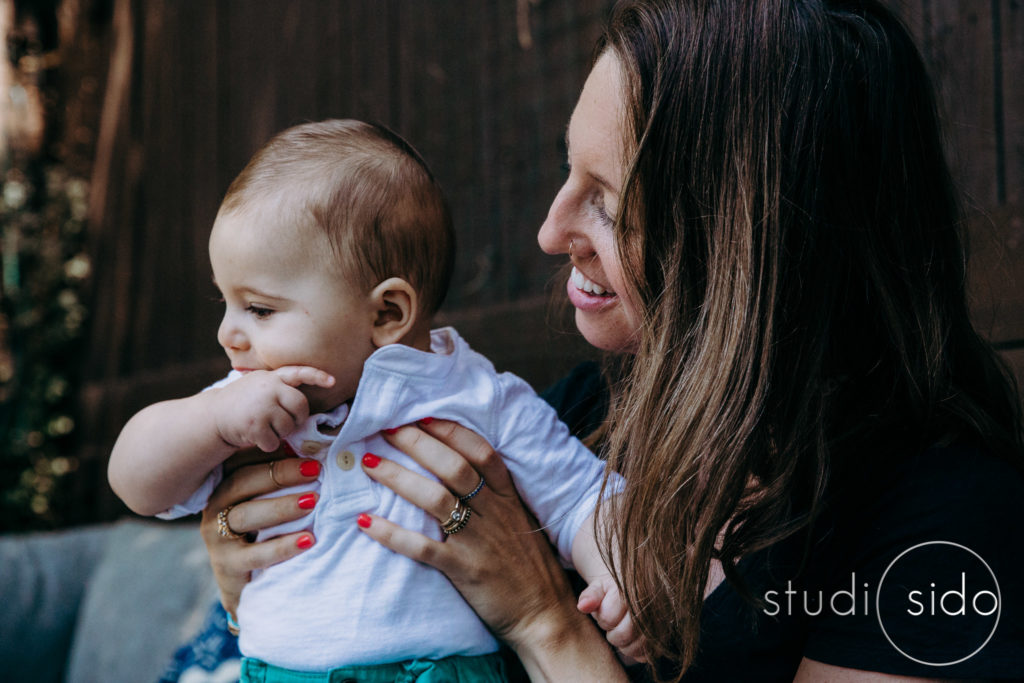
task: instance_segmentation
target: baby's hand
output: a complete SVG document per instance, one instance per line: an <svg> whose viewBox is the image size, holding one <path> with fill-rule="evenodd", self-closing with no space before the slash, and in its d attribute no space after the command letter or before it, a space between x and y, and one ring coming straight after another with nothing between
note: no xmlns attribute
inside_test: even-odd
<svg viewBox="0 0 1024 683"><path fill-rule="evenodd" d="M276 451L282 438L295 430L309 417L308 399L298 388L304 384L328 388L334 385L334 378L325 372L308 366L285 366L272 371L258 370L249 372L241 378L217 390L214 396L214 420L218 434L223 441L238 449L254 446L266 452Z"/></svg>
<svg viewBox="0 0 1024 683"><path fill-rule="evenodd" d="M616 648L626 664L646 661L642 639L636 631L629 613L616 585L611 577L606 575L591 582L580 595L577 606L580 611L592 615L596 622L606 633L606 637L610 644Z"/></svg>

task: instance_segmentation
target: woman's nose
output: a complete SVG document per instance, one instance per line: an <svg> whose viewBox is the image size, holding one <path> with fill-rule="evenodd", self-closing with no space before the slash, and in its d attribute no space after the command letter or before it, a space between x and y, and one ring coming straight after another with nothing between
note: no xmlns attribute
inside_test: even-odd
<svg viewBox="0 0 1024 683"><path fill-rule="evenodd" d="M248 346L248 341L246 336L240 328L233 321L229 315L225 315L219 327L217 337L220 344L224 349L239 350L245 350Z"/></svg>
<svg viewBox="0 0 1024 683"><path fill-rule="evenodd" d="M569 252L569 245L571 237L572 226L568 183L562 187L550 206L547 216L538 233L537 239L540 247L545 253L553 255Z"/></svg>

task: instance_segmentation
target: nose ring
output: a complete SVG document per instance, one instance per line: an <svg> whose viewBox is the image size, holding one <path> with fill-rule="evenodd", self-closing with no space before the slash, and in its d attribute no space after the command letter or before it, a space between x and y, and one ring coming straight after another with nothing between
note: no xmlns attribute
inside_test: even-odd
<svg viewBox="0 0 1024 683"><path fill-rule="evenodd" d="M569 254L571 260L573 257L574 239L571 239L569 245Z"/></svg>

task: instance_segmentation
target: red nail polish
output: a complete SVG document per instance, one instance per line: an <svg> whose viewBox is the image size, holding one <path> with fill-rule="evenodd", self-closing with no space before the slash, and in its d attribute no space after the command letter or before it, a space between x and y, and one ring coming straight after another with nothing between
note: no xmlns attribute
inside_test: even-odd
<svg viewBox="0 0 1024 683"><path fill-rule="evenodd" d="M312 509L316 504L316 497L313 493L308 493L301 496L298 500L298 507L305 510Z"/></svg>
<svg viewBox="0 0 1024 683"><path fill-rule="evenodd" d="M365 529L370 527L372 520L368 514L362 513L357 517L357 524L361 527Z"/></svg>
<svg viewBox="0 0 1024 683"><path fill-rule="evenodd" d="M392 435L396 433L398 430L398 428L389 428L382 430L387 434Z"/></svg>
<svg viewBox="0 0 1024 683"><path fill-rule="evenodd" d="M320 472L321 467L319 462L315 460L305 460L300 465L300 472L303 476L310 477L317 476Z"/></svg>
<svg viewBox="0 0 1024 683"><path fill-rule="evenodd" d="M431 424L434 420L434 418L432 417L426 417L418 421L421 423L419 424L427 425Z"/></svg>
<svg viewBox="0 0 1024 683"><path fill-rule="evenodd" d="M296 546L300 549L306 550L313 545L313 540L311 536L307 535L303 535L298 538L296 542Z"/></svg>
<svg viewBox="0 0 1024 683"><path fill-rule="evenodd" d="M363 456L362 461L365 466L369 468L376 468L379 464L382 458L372 453L367 453Z"/></svg>

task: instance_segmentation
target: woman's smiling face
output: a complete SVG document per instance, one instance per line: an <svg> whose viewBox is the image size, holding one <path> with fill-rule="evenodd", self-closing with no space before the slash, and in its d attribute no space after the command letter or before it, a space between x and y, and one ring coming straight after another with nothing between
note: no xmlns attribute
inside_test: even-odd
<svg viewBox="0 0 1024 683"><path fill-rule="evenodd" d="M630 352L636 349L640 317L626 288L616 246L614 226L625 169L623 144L624 98L619 60L612 52L606 52L595 64L585 84L568 126L566 138L570 171L567 180L554 200L538 236L539 245L548 254L568 253L574 268L567 284L568 297L576 310L575 320L578 328L590 344L605 350Z"/></svg>

